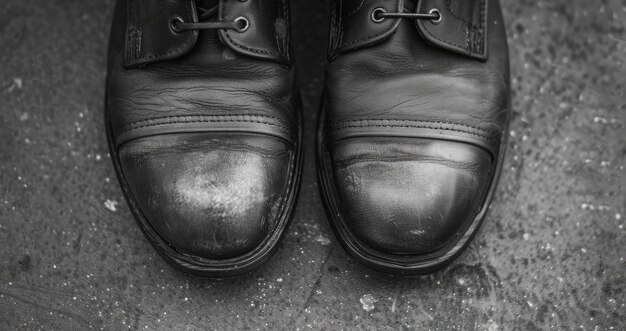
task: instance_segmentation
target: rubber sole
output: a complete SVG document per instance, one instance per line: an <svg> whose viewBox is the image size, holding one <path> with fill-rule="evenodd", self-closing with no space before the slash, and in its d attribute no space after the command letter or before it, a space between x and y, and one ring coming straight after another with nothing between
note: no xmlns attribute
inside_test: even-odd
<svg viewBox="0 0 626 331"><path fill-rule="evenodd" d="M489 189L477 215L462 233L454 240L436 251L422 255L395 255L375 250L359 240L350 230L342 218L334 185L332 166L330 162L331 158L325 144L324 134L325 109L323 100L318 122L316 145L317 161L317 172L320 185L321 196L323 197L326 213L334 232L341 244L355 260L369 267L382 272L410 276L422 275L434 272L443 268L449 264L465 250L477 232L487 213L501 173L507 142L508 118L501 138L498 156Z"/></svg>
<svg viewBox="0 0 626 331"><path fill-rule="evenodd" d="M108 144L117 177L129 207L139 227L155 249L170 265L183 272L202 277L219 278L231 277L247 273L258 268L270 259L277 249L291 222L299 194L303 163L302 138L302 114L299 93L296 98L297 104L296 114L298 126L297 141L295 147L295 152L290 161L287 198L281 207L279 220L272 234L266 238L262 244L255 249L239 257L234 258L213 260L190 255L176 249L163 240L150 224L141 211L125 179L115 144L110 119L110 113L108 102L105 106L105 118Z"/></svg>

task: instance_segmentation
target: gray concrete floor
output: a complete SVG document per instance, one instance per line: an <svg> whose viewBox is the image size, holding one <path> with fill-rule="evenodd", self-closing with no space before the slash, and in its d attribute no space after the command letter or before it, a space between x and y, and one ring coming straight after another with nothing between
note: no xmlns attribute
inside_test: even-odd
<svg viewBox="0 0 626 331"><path fill-rule="evenodd" d="M453 265L433 275L406 279L377 273L356 263L342 250L330 230L321 204L314 170L313 133L322 84L329 1L293 1L295 43L306 117L306 160L302 192L293 223L280 249L265 267L246 276L227 280L205 280L182 275L164 262L142 236L125 203L108 156L103 119L103 103L107 39L113 4L113 0L3 0L0 9L0 330L148 329L153 330L252 329L339 329L528 330L539 329L626 330L625 298L624 159L626 152L624 129L626 66L626 3L620 0L591 1L579 0L502 0L510 44L514 112L505 167L489 216L471 247Z"/></svg>

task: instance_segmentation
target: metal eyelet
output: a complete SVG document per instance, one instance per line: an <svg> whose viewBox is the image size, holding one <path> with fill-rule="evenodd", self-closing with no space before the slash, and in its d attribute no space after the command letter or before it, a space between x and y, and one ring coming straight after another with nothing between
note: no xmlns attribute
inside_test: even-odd
<svg viewBox="0 0 626 331"><path fill-rule="evenodd" d="M250 22L249 21L246 17L240 16L233 21L241 26L235 30L240 33L244 32L248 30L250 26Z"/></svg>
<svg viewBox="0 0 626 331"><path fill-rule="evenodd" d="M169 25L171 30L176 33L179 33L183 31L177 26L177 24L182 23L184 23L184 21L181 17L176 15L177 16L172 16L169 21Z"/></svg>
<svg viewBox="0 0 626 331"><path fill-rule="evenodd" d="M376 23L380 23L384 21L385 19L384 17L380 17L378 16L382 13L387 13L387 11L385 8L379 7L377 8L376 8L372 11L371 16L372 21Z"/></svg>
<svg viewBox="0 0 626 331"><path fill-rule="evenodd" d="M440 12L437 8L434 8L429 11L429 14L437 14L438 16L438 18L436 19L432 19L430 20L432 24L436 24L434 25L441 23L442 19L442 16Z"/></svg>

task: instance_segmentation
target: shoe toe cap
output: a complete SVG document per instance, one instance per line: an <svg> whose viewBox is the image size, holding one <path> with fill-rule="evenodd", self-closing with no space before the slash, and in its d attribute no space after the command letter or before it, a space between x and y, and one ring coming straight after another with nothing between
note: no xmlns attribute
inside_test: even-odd
<svg viewBox="0 0 626 331"><path fill-rule="evenodd" d="M224 259L240 256L256 248L269 236L276 225L280 206L287 187L288 167L291 150L282 142L273 138L250 135L220 134L175 134L138 139L125 144L120 148L120 159L124 176L140 211L151 226L166 243L181 252L197 257L209 259Z"/></svg>
<svg viewBox="0 0 626 331"><path fill-rule="evenodd" d="M490 183L492 163L489 153L478 147L463 143L426 139L404 138L400 139L378 139L351 141L340 143L333 149L334 174L338 189L342 217L350 230L360 241L377 250L390 254L413 255L427 254L438 249L463 232L479 211Z"/></svg>

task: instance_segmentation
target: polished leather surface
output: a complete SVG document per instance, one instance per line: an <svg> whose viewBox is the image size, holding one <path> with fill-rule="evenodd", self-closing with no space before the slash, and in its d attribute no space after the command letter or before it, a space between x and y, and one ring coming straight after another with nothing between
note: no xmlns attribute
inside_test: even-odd
<svg viewBox="0 0 626 331"><path fill-rule="evenodd" d="M203 133L197 134L170 134L138 139L124 145L120 150L120 157L125 176L136 199L140 202L142 212L165 241L182 251L198 256L214 258L229 258L241 255L257 247L274 228L281 204L282 195L287 191L288 166L293 152L283 141L263 135L232 133Z"/></svg>
<svg viewBox="0 0 626 331"><path fill-rule="evenodd" d="M345 221L358 238L371 247L388 253L401 254L427 253L439 248L466 226L471 217L477 213L489 182L492 162L488 153L479 147L442 140L411 138L392 139L384 137L342 140L333 147L334 176L341 201L340 206Z"/></svg>
<svg viewBox="0 0 626 331"><path fill-rule="evenodd" d="M107 104L114 158L119 158L123 180L132 194L129 198L159 237L181 254L204 259L222 259L235 258L266 244L270 234L286 230L279 227L290 202L297 171L295 166L300 128L297 110L294 68L288 64L287 5L282 1L261 1L251 5L236 1L173 1L203 8L219 5L223 16L231 12L249 17L250 27L245 33L261 36L271 34L271 42L280 58L272 59L241 51L240 46L261 47L238 38L238 48L224 41L219 30L200 30L193 47L174 58L156 58L142 66L124 67L128 23L129 4L150 2L139 0L119 0L116 8L110 43L107 94ZM163 18L181 14L169 6L163 6L159 15L152 15L153 20L143 26L143 36L153 36L168 26ZM151 48L174 47L179 42L166 37L159 42L164 45L143 44L142 49ZM133 8L142 8L152 12L153 8L147 5ZM274 35L274 29L278 24L280 31ZM238 11L226 6L239 7Z"/></svg>
<svg viewBox="0 0 626 331"><path fill-rule="evenodd" d="M438 45L423 36L418 24L432 24L428 21L416 23L408 19L391 19L383 25L371 21L371 10L383 3L390 11L399 1L338 0L335 4L336 16L333 22L325 95L322 150L329 155L327 177L333 179L330 189L336 192L338 215L331 221L343 223L362 245L384 254L415 255L431 254L454 244L486 206L485 200L501 157L500 146L508 118L509 94L508 52L499 2L490 0L484 11L476 10L484 2L479 0L421 1L421 6L451 6L438 8L443 16L437 32L448 40L466 38L470 32L454 18L449 18L452 12L476 21L481 21L481 13L487 13L485 52L480 52L479 39L472 47L455 50ZM360 40L359 46L348 50L341 47L338 38ZM381 29L391 33L372 42L355 36L380 33ZM404 0L404 12L415 12L417 3ZM479 53L489 54L488 59L480 59ZM351 32L341 37L341 30Z"/></svg>

